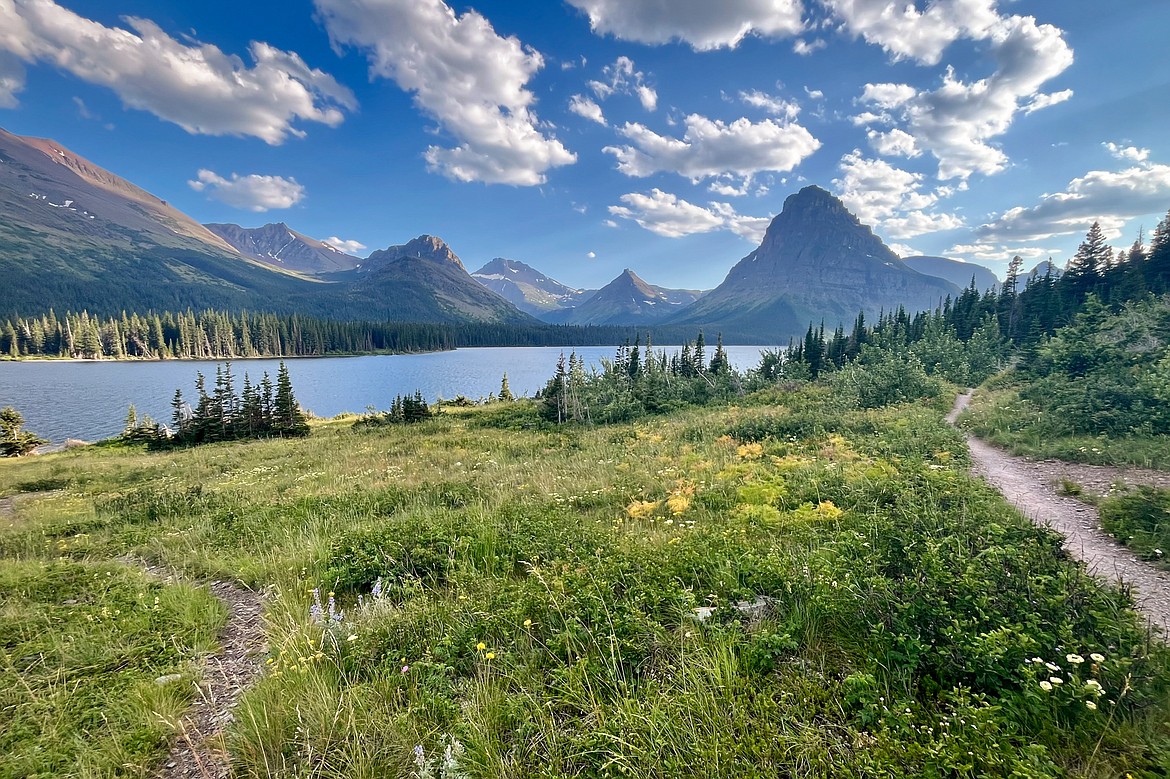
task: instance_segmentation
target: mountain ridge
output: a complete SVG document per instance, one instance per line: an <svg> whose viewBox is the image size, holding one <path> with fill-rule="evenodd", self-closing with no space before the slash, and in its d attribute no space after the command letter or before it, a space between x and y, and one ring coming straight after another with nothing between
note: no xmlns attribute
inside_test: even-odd
<svg viewBox="0 0 1170 779"><path fill-rule="evenodd" d="M253 228L245 228L235 223L208 223L203 226L242 254L263 263L279 268L312 275L349 270L361 264L361 259L342 252L326 243L293 230L284 222L276 222Z"/></svg>

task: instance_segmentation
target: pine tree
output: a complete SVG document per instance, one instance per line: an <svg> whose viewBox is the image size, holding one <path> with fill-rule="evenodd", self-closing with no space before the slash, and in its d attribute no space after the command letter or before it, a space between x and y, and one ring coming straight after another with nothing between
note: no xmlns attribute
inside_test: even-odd
<svg viewBox="0 0 1170 779"><path fill-rule="evenodd" d="M278 372L274 405L274 414L275 420L274 431L277 435L286 436L303 436L309 434L309 425L294 396L290 376L285 362L281 361Z"/></svg>
<svg viewBox="0 0 1170 779"><path fill-rule="evenodd" d="M723 345L722 335L720 332L717 336L716 349L710 364L709 370L712 374L719 375L726 375L730 373L730 364Z"/></svg>
<svg viewBox="0 0 1170 779"><path fill-rule="evenodd" d="M186 427L191 415L191 410L184 399L181 389L176 390L171 402L172 414L173 435L177 439L182 439L186 432Z"/></svg>
<svg viewBox="0 0 1170 779"><path fill-rule="evenodd" d="M502 378L500 390L498 396L498 400L505 402L512 402L514 398L509 385L507 373L505 372Z"/></svg>

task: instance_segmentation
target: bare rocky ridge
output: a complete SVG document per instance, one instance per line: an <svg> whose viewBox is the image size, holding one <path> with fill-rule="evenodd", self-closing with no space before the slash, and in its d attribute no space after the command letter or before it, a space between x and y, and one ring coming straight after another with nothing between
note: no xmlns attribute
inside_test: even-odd
<svg viewBox="0 0 1170 779"><path fill-rule="evenodd" d="M285 270L309 274L333 273L353 269L361 263L360 259L342 252L323 242L293 230L284 222L267 224L256 228L244 228L238 225L214 223L203 225L209 230L248 257Z"/></svg>
<svg viewBox="0 0 1170 779"><path fill-rule="evenodd" d="M1151 484L1161 486L1170 484L1170 473L1134 469L1115 469L1048 460L1032 461L1010 455L972 436L966 437L974 463L972 471L1001 492L1009 502L1035 523L1060 533L1064 538L1064 547L1070 554L1086 563L1089 572L1101 578L1111 579L1130 591L1140 612L1165 641L1170 633L1170 574L1141 560L1130 550L1116 542L1101 530L1099 513L1095 507L1058 493L1059 486L1067 479L1105 494L1117 482ZM969 403L972 392L958 396L947 421L953 424Z"/></svg>

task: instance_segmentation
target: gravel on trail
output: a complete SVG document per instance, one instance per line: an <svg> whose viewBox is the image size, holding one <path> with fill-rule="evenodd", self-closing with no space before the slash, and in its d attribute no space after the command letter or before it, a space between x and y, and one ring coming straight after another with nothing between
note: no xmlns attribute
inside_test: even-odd
<svg viewBox="0 0 1170 779"><path fill-rule="evenodd" d="M1148 484L1154 486L1170 487L1170 472L1094 466L1051 460L1036 461L1011 455L968 434L967 439L973 462L973 472L1001 492L1010 503L1035 523L1060 533L1064 538L1064 549L1085 563L1090 573L1102 578L1112 579L1129 590L1139 611L1165 642L1170 632L1170 573L1146 562L1101 530L1099 513L1095 506L1059 493L1064 481L1074 482L1099 494L1106 494L1116 484ZM972 393L968 391L957 398L946 420L953 424L969 403Z"/></svg>
<svg viewBox="0 0 1170 779"><path fill-rule="evenodd" d="M262 656L266 651L263 598L260 594L226 581L212 581L206 585L213 595L223 603L230 614L221 632L219 651L201 658L200 679L192 706L181 718L177 737L168 754L154 774L155 779L228 779L231 775L230 760L223 743L223 730L233 719L233 710L243 693L259 676L262 670ZM174 580L178 578L173 573L150 566L142 566L155 578Z"/></svg>

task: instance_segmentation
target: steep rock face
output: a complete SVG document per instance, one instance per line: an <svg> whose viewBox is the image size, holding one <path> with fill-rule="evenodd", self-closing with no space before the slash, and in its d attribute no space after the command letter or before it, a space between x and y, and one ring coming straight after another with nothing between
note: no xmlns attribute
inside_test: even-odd
<svg viewBox="0 0 1170 779"><path fill-rule="evenodd" d="M545 275L523 262L501 258L495 258L470 275L483 285L511 302L523 311L538 317L546 313L578 305L594 291L575 289Z"/></svg>
<svg viewBox="0 0 1170 779"><path fill-rule="evenodd" d="M772 221L759 247L733 266L724 282L691 306L670 319L669 323L722 326L739 330L749 329L780 339L802 334L811 322L831 327L852 322L862 310L870 321L882 310L889 311L903 305L909 311L934 309L948 295L958 295L960 288L944 280L920 274L907 267L869 228L861 224L839 199L819 187L809 186L786 198L782 212Z"/></svg>
<svg viewBox="0 0 1170 779"><path fill-rule="evenodd" d="M352 279L350 299L368 301L371 307L381 306L387 317L407 321L480 321L504 323L534 323L534 319L516 308L513 304L486 288L469 275L457 255L439 237L424 235L404 244L373 252L358 268L345 274L334 274L335 279Z"/></svg>
<svg viewBox="0 0 1170 779"><path fill-rule="evenodd" d="M984 266L949 258L930 256L909 256L901 260L913 270L923 274L943 279L964 289L969 287L973 279L978 291L998 290L1000 282L994 272Z"/></svg>
<svg viewBox="0 0 1170 779"><path fill-rule="evenodd" d="M208 224L204 226L246 256L275 267L311 275L349 270L358 266L361 260L338 250L323 242L293 230L281 221L256 228L245 228L235 224Z"/></svg>
<svg viewBox="0 0 1170 779"><path fill-rule="evenodd" d="M574 308L548 314L543 317L546 321L579 325L613 325L646 324L659 322L675 314L698 299L704 293L696 290L675 290L648 284L629 269L625 269L621 274L582 303Z"/></svg>

